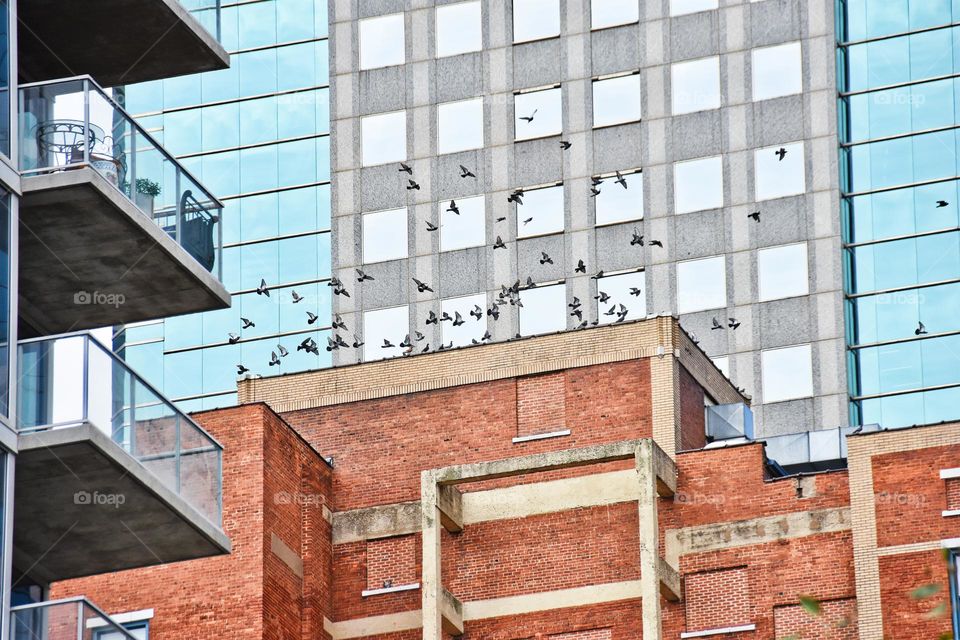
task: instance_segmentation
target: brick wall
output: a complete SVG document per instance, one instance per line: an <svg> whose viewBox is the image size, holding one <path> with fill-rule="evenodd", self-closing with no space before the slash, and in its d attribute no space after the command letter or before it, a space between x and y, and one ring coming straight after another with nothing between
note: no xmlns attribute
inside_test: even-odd
<svg viewBox="0 0 960 640"><path fill-rule="evenodd" d="M949 510L960 510L960 478L949 478L945 480L946 508Z"/></svg>
<svg viewBox="0 0 960 640"><path fill-rule="evenodd" d="M551 373L517 378L516 385L517 401L517 437L558 431L566 428L565 393L565 376L563 372Z"/></svg>
<svg viewBox="0 0 960 640"><path fill-rule="evenodd" d="M805 640L855 640L859 638L856 620L856 601L853 597L821 602L819 615L809 612L799 604L779 606L774 609L774 617L776 638L788 638L792 637Z"/></svg>
<svg viewBox="0 0 960 640"><path fill-rule="evenodd" d="M952 624L950 616L949 591L947 580L947 565L939 550L880 557L880 577L884 632L886 636L900 640L926 640L939 637L951 631ZM918 589L935 588L937 592L924 597ZM937 606L945 603L942 613L937 613Z"/></svg>
<svg viewBox="0 0 960 640"><path fill-rule="evenodd" d="M367 589L372 590L393 586L410 585L419 581L419 574L417 558L419 554L419 536L406 535L366 541L366 563Z"/></svg>
<svg viewBox="0 0 960 640"><path fill-rule="evenodd" d="M680 439L676 449L683 451L703 448L706 444L705 423L705 411L704 407L705 397L704 390L684 367L680 366L678 370L679 395L681 408L680 423Z"/></svg>
<svg viewBox="0 0 960 640"><path fill-rule="evenodd" d="M742 566L705 572L686 574L684 582L685 610L687 631L697 631L745 625L752 623L751 600L746 570Z"/></svg>

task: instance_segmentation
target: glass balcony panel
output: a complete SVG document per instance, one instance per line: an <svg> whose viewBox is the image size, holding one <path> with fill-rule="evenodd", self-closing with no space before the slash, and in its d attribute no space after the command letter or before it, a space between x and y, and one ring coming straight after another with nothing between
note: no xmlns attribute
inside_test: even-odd
<svg viewBox="0 0 960 640"><path fill-rule="evenodd" d="M93 168L175 240L206 269L220 277L221 213L222 205L116 103L111 96L88 78L29 85L21 89L21 165L26 175L58 172L83 167Z"/></svg>
<svg viewBox="0 0 960 640"><path fill-rule="evenodd" d="M84 598L73 598L11 608L11 637L15 640L97 640L108 637L112 640L137 640L128 631Z"/></svg>
<svg viewBox="0 0 960 640"><path fill-rule="evenodd" d="M87 334L74 334L21 342L19 346L20 377L18 426L23 431L36 431L89 423L105 433L171 490L179 494L215 525L221 522L221 465L222 447L201 428L129 368L124 362Z"/></svg>

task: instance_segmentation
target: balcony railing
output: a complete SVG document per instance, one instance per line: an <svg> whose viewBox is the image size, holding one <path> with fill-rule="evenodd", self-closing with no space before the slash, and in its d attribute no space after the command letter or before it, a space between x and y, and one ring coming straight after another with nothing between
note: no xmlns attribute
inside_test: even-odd
<svg viewBox="0 0 960 640"><path fill-rule="evenodd" d="M138 640L134 636L84 597L71 598L11 607L11 640Z"/></svg>
<svg viewBox="0 0 960 640"><path fill-rule="evenodd" d="M141 127L101 88L88 75L75 78L25 85L20 88L20 158L22 174L26 176L71 170L86 167L96 170L142 212L149 217L204 267L222 281L222 204L212 195Z"/></svg>
<svg viewBox="0 0 960 640"><path fill-rule="evenodd" d="M19 343L19 400L17 422L20 433L70 427L87 423L103 432L148 470L164 485L178 494L215 525L221 526L222 490L222 446L204 430L176 407L114 354L85 332L23 341Z"/></svg>

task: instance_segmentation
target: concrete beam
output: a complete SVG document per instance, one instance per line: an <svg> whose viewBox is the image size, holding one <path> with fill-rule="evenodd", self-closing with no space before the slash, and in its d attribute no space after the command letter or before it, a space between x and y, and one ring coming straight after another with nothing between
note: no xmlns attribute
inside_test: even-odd
<svg viewBox="0 0 960 640"><path fill-rule="evenodd" d="M447 467L435 470L437 482L442 485L451 485L483 480L515 476L539 472L590 465L619 460L626 460L634 457L638 440L630 440L581 448L537 454L487 462Z"/></svg>
<svg viewBox="0 0 960 640"><path fill-rule="evenodd" d="M673 497L676 492L677 484L678 472L675 461L665 452L659 446L653 445L653 469L655 474L657 486L657 494L661 497Z"/></svg>
<svg viewBox="0 0 960 640"><path fill-rule="evenodd" d="M422 550L421 588L422 606L422 640L443 640L443 616L441 572L441 550L440 513L437 506L438 498L437 480L434 472L430 470L421 472L421 528Z"/></svg>
<svg viewBox="0 0 960 640"><path fill-rule="evenodd" d="M657 479L655 469L655 444L652 440L646 439L639 442L635 448L635 466L637 474L638 490L639 548L641 574L642 626L644 640L661 640L662 636L660 597L661 593L659 542L659 533L657 499Z"/></svg>
<svg viewBox="0 0 960 640"><path fill-rule="evenodd" d="M440 485L438 488L438 502L437 506L440 513L440 520L443 527L450 533L458 533L462 531L464 526L462 493L454 486L450 485Z"/></svg>
<svg viewBox="0 0 960 640"><path fill-rule="evenodd" d="M658 558L658 565L657 572L660 582L660 595L667 600L673 602L679 602L682 597L681 579L679 573L662 558Z"/></svg>
<svg viewBox="0 0 960 640"><path fill-rule="evenodd" d="M463 611L463 605L454 595L444 588L441 588L441 607L442 627L445 632L456 637L464 633Z"/></svg>
<svg viewBox="0 0 960 640"><path fill-rule="evenodd" d="M80 12L73 0L30 0L19 5L19 61L21 82L34 82L84 74L92 75L103 86L130 84L229 67L229 55L221 45L178 0L101 0L85 4Z"/></svg>

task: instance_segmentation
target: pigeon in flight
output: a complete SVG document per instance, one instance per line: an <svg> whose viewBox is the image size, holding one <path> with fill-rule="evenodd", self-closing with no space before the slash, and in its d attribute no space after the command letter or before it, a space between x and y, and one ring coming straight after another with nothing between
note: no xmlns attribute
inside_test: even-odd
<svg viewBox="0 0 960 640"><path fill-rule="evenodd" d="M523 204L522 200L523 194L522 192L518 193L519 192L512 192L507 199L508 202L515 202L518 206Z"/></svg>
<svg viewBox="0 0 960 640"><path fill-rule="evenodd" d="M360 339L356 334L353 334L354 341L353 342L352 347L354 348L358 348L364 345L366 343Z"/></svg>
<svg viewBox="0 0 960 640"><path fill-rule="evenodd" d="M315 342L312 338L308 337L299 344L296 351L304 350L309 353L313 353L315 355L319 355L318 348Z"/></svg>
<svg viewBox="0 0 960 640"><path fill-rule="evenodd" d="M568 307L572 309L576 309L580 307L581 306L581 302L579 298L575 296L572 302L567 305Z"/></svg>
<svg viewBox="0 0 960 640"><path fill-rule="evenodd" d="M650 240L649 242L650 246L656 246L662 248L663 248L663 244L661 241L657 240Z"/></svg>
<svg viewBox="0 0 960 640"><path fill-rule="evenodd" d="M292 300L294 304L298 303L304 299L303 296L301 296L294 290L291 291L292 296Z"/></svg>
<svg viewBox="0 0 960 640"><path fill-rule="evenodd" d="M493 307L487 310L487 315L492 317L495 321L499 319L500 314L499 307L495 304Z"/></svg>
<svg viewBox="0 0 960 640"><path fill-rule="evenodd" d="M644 246L644 236L639 233L637 229L633 229L633 236L630 242L630 246Z"/></svg>
<svg viewBox="0 0 960 640"><path fill-rule="evenodd" d="M525 284L525 288L529 289L536 288L536 284L530 275L528 277Z"/></svg>
<svg viewBox="0 0 960 640"><path fill-rule="evenodd" d="M502 222L506 220L506 217L499 217L495 219L497 223Z"/></svg>
<svg viewBox="0 0 960 640"><path fill-rule="evenodd" d="M601 279L604 275L604 271L600 270L594 275L590 277L590 279L597 280Z"/></svg>
<svg viewBox="0 0 960 640"><path fill-rule="evenodd" d="M596 187L602 184L604 180L602 178L594 176L595 177L591 177L591 186Z"/></svg>
<svg viewBox="0 0 960 640"><path fill-rule="evenodd" d="M228 343L231 344L235 344L239 342L240 340L240 336L234 333L230 332L229 334L228 332Z"/></svg>
<svg viewBox="0 0 960 640"><path fill-rule="evenodd" d="M261 279L261 284L257 287L256 292L259 295L265 295L270 298L270 293L267 287L267 285L264 279Z"/></svg>
<svg viewBox="0 0 960 640"><path fill-rule="evenodd" d="M944 200L938 200L936 204L936 208L943 208L949 206L949 202Z"/></svg>
<svg viewBox="0 0 960 640"><path fill-rule="evenodd" d="M561 140L560 139L559 143L562 149L562 150L566 150L570 149L572 145L569 141Z"/></svg>
<svg viewBox="0 0 960 640"><path fill-rule="evenodd" d="M624 189L628 188L627 182L620 172L621 171L616 171L616 179L615 183L621 185Z"/></svg>
<svg viewBox="0 0 960 640"><path fill-rule="evenodd" d="M619 310L617 313L617 319L615 322L620 323L618 322L623 322L626 318L629 312L625 305L621 304L619 306Z"/></svg>
<svg viewBox="0 0 960 640"><path fill-rule="evenodd" d="M531 124L534 119L536 112L537 114L538 109L534 109L534 111L528 116L520 116L519 119L524 121Z"/></svg>
<svg viewBox="0 0 960 640"><path fill-rule="evenodd" d="M244 329L251 328L256 326L254 322L246 318L242 317L240 318L243 324L242 328Z"/></svg>
<svg viewBox="0 0 960 640"><path fill-rule="evenodd" d="M575 269L575 272L580 273L586 273L586 266L583 260L581 259L580 259Z"/></svg>
<svg viewBox="0 0 960 640"><path fill-rule="evenodd" d="M754 219L755 221L759 223L760 219L760 212L759 210L748 214L748 216L746 217Z"/></svg>
<svg viewBox="0 0 960 640"><path fill-rule="evenodd" d="M782 147L775 151L775 155L777 156L779 161L782 161L787 154L787 150Z"/></svg>
<svg viewBox="0 0 960 640"><path fill-rule="evenodd" d="M420 342L424 340L425 338L424 334L418 331L415 331L415 338L416 342Z"/></svg>
<svg viewBox="0 0 960 640"><path fill-rule="evenodd" d="M410 348L412 347L412 343L409 334L407 334L404 339L399 345L399 347L404 348Z"/></svg>
<svg viewBox="0 0 960 640"><path fill-rule="evenodd" d="M577 320L582 320L583 311L581 309L577 308L572 311L569 315L573 317L577 317L579 319Z"/></svg>
<svg viewBox="0 0 960 640"><path fill-rule="evenodd" d="M587 327L588 326L588 322L587 320L583 320L574 328L577 329L583 329Z"/></svg>
<svg viewBox="0 0 960 640"><path fill-rule="evenodd" d="M601 192L600 190L595 187L591 187L590 190L590 197L594 197L598 196Z"/></svg>
<svg viewBox="0 0 960 640"><path fill-rule="evenodd" d="M400 164L398 171L407 173L408 174L412 176L413 172L411 167L408 165L400 161L399 166Z"/></svg>
<svg viewBox="0 0 960 640"><path fill-rule="evenodd" d="M329 287L340 287L342 286L342 282L336 277L331 277L328 282L327 285Z"/></svg>
<svg viewBox="0 0 960 640"><path fill-rule="evenodd" d="M460 211L454 200L451 200L449 205L446 211L449 211L455 213L456 215L460 215Z"/></svg>
<svg viewBox="0 0 960 640"><path fill-rule="evenodd" d="M347 326L346 325L339 314L336 314L334 320L332 324L332 328L336 329L340 329L347 330Z"/></svg>
<svg viewBox="0 0 960 640"><path fill-rule="evenodd" d="M546 264L554 264L553 260L547 253L542 251L541 253L542 255L540 259L540 263L541 265Z"/></svg>
<svg viewBox="0 0 960 640"><path fill-rule="evenodd" d="M440 322L448 321L452 321L453 319L449 314L448 312L442 312L440 318Z"/></svg>
<svg viewBox="0 0 960 640"><path fill-rule="evenodd" d="M277 355L275 351L271 351L271 358L268 366L279 366L280 364L280 360Z"/></svg>
<svg viewBox="0 0 960 640"><path fill-rule="evenodd" d="M736 320L736 318L731 317L729 318L728 319L728 327L734 330L736 330L741 324L740 322Z"/></svg>
<svg viewBox="0 0 960 640"><path fill-rule="evenodd" d="M531 217L527 218L522 221L523 225L526 225L533 220L533 219L532 215Z"/></svg>
<svg viewBox="0 0 960 640"><path fill-rule="evenodd" d="M430 292L434 291L428 284L419 280L415 278L411 278L416 285L419 293Z"/></svg>
<svg viewBox="0 0 960 640"><path fill-rule="evenodd" d="M506 247L500 236L497 236L495 242L493 246L493 249L505 249Z"/></svg>
<svg viewBox="0 0 960 640"><path fill-rule="evenodd" d="M452 326L457 327L462 326L465 322L465 321L459 312L455 312L455 317L453 321Z"/></svg>
<svg viewBox="0 0 960 640"><path fill-rule="evenodd" d="M434 225L429 221L425 221L426 223L426 229L428 232L432 232L436 231L440 228L439 227Z"/></svg>
<svg viewBox="0 0 960 640"><path fill-rule="evenodd" d="M724 328L722 324L718 321L716 317L712 317L712 323L711 330L720 330Z"/></svg>
<svg viewBox="0 0 960 640"><path fill-rule="evenodd" d="M393 348L397 345L392 344L388 339L384 338L383 341L383 345L381 345L381 348Z"/></svg>
<svg viewBox="0 0 960 640"><path fill-rule="evenodd" d="M436 324L438 323L438 319L434 311L429 311L428 317L426 321L425 320L425 324L429 325L430 324Z"/></svg>
<svg viewBox="0 0 960 640"><path fill-rule="evenodd" d="M483 319L483 309L479 305L475 305L474 309L470 311L470 315L474 317L479 321Z"/></svg>
<svg viewBox="0 0 960 640"><path fill-rule="evenodd" d="M374 277L367 274L361 269L355 269L357 276L357 281L362 282L366 280L375 280Z"/></svg>
<svg viewBox="0 0 960 640"><path fill-rule="evenodd" d="M277 345L279 354L281 358L286 357L289 353L289 351L284 347L280 344Z"/></svg>
<svg viewBox="0 0 960 640"><path fill-rule="evenodd" d="M612 316L616 314L617 310L617 306L614 304L611 308L606 311L603 315L608 316Z"/></svg>
<svg viewBox="0 0 960 640"><path fill-rule="evenodd" d="M243 375L248 372L251 371L243 365L242 364L238 364L236 365L237 369L237 375Z"/></svg>
<svg viewBox="0 0 960 640"><path fill-rule="evenodd" d="M601 305L605 303L611 298L606 292L602 291L598 291L598 295L593 298L598 300Z"/></svg>
<svg viewBox="0 0 960 640"><path fill-rule="evenodd" d="M420 186L417 182L412 179L408 179L408 185L405 190L420 190Z"/></svg>
<svg viewBox="0 0 960 640"><path fill-rule="evenodd" d="M460 178L467 178L469 177L476 178L476 175L466 167L463 164L459 165L460 171Z"/></svg>
<svg viewBox="0 0 960 640"><path fill-rule="evenodd" d="M638 297L643 294L641 289L639 289L641 288L631 287L629 291L630 295L636 296Z"/></svg>
<svg viewBox="0 0 960 640"><path fill-rule="evenodd" d="M317 315L309 311L305 311L308 317L308 324L311 325L313 324L317 321L318 317Z"/></svg>
<svg viewBox="0 0 960 640"><path fill-rule="evenodd" d="M339 349L339 344L334 340L328 337L327 340L327 346L325 347L326 351L331 352L331 351ZM300 348L298 346L298 351Z"/></svg>
<svg viewBox="0 0 960 640"><path fill-rule="evenodd" d="M914 333L918 336L923 335L927 335L928 333L924 324L923 323L918 321L918 326L915 330Z"/></svg>

